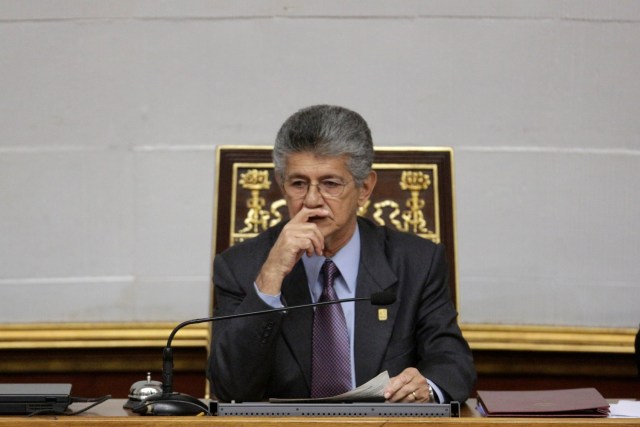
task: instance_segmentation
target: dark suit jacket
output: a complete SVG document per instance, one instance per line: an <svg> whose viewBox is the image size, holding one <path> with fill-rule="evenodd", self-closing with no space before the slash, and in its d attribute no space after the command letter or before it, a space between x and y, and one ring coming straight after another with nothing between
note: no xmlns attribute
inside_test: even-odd
<svg viewBox="0 0 640 427"><path fill-rule="evenodd" d="M420 237L378 226L367 219L358 218L361 238L361 254L356 289L356 297L366 297L376 292L387 290L396 294L397 301L388 308L388 319L383 321L378 319L378 308L365 301L356 303L354 340L356 384L360 385L386 369L393 377L408 367L417 367L424 376L435 382L452 400L463 401L468 398L476 379L471 352L457 325L457 314L450 298L444 248ZM222 401L257 401L273 397L308 397L310 393L311 365L312 309L301 309L284 313L274 313L214 322L208 373L214 395ZM214 263L214 315L218 316L269 309L255 292L254 283L260 269L284 225L279 225L264 232L255 238L235 245L216 257ZM282 297L288 306L310 303L311 299L303 264L300 260L283 282Z"/></svg>

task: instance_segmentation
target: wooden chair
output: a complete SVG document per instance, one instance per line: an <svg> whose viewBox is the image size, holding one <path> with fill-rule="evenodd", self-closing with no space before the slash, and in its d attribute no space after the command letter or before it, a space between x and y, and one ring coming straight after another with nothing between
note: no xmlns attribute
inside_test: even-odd
<svg viewBox="0 0 640 427"><path fill-rule="evenodd" d="M378 175L378 181L368 205L363 208L359 214L369 218L379 224L409 232L445 245L450 269L450 288L452 298L457 307L458 301L455 237L453 160L453 152L451 148L429 147L377 147L375 153L374 168ZM219 146L217 150L216 168L217 172L214 213L212 252L213 256L238 242L252 237L269 227L288 218L286 205L274 176L270 147L242 146Z"/></svg>

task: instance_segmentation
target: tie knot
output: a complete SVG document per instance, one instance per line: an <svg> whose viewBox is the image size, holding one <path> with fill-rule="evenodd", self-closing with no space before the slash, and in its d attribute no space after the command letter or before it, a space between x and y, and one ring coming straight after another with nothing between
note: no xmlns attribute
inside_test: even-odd
<svg viewBox="0 0 640 427"><path fill-rule="evenodd" d="M339 275L339 271L335 263L331 259L327 258L324 263L322 269L324 277L325 286L333 286L335 278Z"/></svg>

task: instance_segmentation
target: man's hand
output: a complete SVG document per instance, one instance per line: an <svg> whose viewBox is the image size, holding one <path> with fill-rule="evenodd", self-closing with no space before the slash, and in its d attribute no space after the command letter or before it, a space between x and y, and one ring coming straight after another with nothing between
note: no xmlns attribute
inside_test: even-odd
<svg viewBox="0 0 640 427"><path fill-rule="evenodd" d="M391 378L384 392L385 399L389 402L403 402L407 403L422 402L429 402L430 398L430 386L425 378L416 368L410 367L401 372L398 376Z"/></svg>
<svg viewBox="0 0 640 427"><path fill-rule="evenodd" d="M326 217L330 213L326 209L316 208L312 209L304 207L286 224L271 250L256 279L256 283L260 291L267 294L276 295L280 293L282 282L284 278L293 268L304 253L311 257L314 253L321 256L324 249L324 238L317 225L309 220L315 217Z"/></svg>

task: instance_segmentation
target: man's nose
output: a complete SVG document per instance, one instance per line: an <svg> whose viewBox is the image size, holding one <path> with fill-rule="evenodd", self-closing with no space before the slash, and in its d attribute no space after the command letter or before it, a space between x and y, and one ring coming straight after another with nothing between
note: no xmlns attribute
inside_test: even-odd
<svg viewBox="0 0 640 427"><path fill-rule="evenodd" d="M309 185L307 192L304 198L304 202L305 206L310 207L316 207L320 206L324 204L324 200L319 190L319 186L316 184L314 185Z"/></svg>

